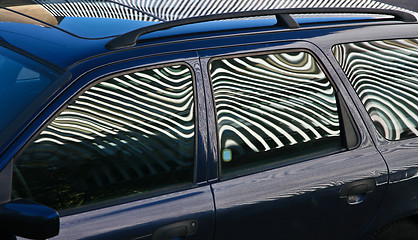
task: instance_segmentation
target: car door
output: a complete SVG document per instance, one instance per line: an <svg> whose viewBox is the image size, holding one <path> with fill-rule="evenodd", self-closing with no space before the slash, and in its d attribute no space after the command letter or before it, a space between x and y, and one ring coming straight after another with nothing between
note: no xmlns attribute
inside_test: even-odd
<svg viewBox="0 0 418 240"><path fill-rule="evenodd" d="M183 53L109 64L94 71L83 73L98 61L109 61L106 57L91 60L72 69L73 75L82 75L37 118L13 147L16 154L9 154L13 159L6 169L10 169L13 163L13 178L11 200L22 198L39 202L58 211L60 215L60 232L56 239L174 239L180 237L187 239L213 239L214 217L214 206L211 190L206 180L206 142L202 141L206 133L205 103L199 94L202 84L196 53Z"/></svg>
<svg viewBox="0 0 418 240"><path fill-rule="evenodd" d="M386 200L378 219L378 226L414 215L417 211L418 201L416 197L418 193L416 188L418 167L418 83L417 79L418 45L416 37L407 39L395 39L389 40L383 39L371 41L360 41L353 43L345 43L334 46L332 53L335 57L338 65L342 66L342 71L347 77L346 82L356 103L367 121L368 126L376 142L377 147L386 161L390 171L390 178Z"/></svg>
<svg viewBox="0 0 418 240"><path fill-rule="evenodd" d="M210 158L213 162L210 176L215 200L216 216L216 239L359 239L377 214L387 186L387 168L384 161L375 148L357 111L339 80L319 50L311 44L296 42L283 42L234 47L199 52L203 68L208 69L204 74L206 91L213 94L207 98L208 109L212 109L213 115L208 114L209 133L211 137Z"/></svg>

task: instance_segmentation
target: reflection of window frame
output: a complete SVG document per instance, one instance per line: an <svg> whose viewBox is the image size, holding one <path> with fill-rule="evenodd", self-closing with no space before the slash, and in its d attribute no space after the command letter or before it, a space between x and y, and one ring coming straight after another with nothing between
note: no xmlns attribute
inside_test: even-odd
<svg viewBox="0 0 418 240"><path fill-rule="evenodd" d="M213 98L212 103L214 107L213 113L215 117L217 132L216 130L218 155L218 177L223 180L254 173L291 164L308 160L313 158L325 156L354 149L358 147L360 143L360 135L357 127L336 85L318 57L314 53L308 49L300 48L293 48L295 49L274 50L255 52L217 56L210 59L207 64L207 70ZM236 58L241 58L273 54L294 53L303 53L310 55L327 79L333 89L337 107L340 133L339 137L341 142L342 150L331 151L321 154L314 154L308 157L304 156L297 157L274 162L262 163L256 166L252 166L249 168L233 170L231 173L222 174L222 157L221 140L219 134L219 122L215 98L213 82L210 69L213 61L224 60ZM253 154L263 155L266 152L258 152Z"/></svg>
<svg viewBox="0 0 418 240"><path fill-rule="evenodd" d="M142 193L133 195L129 194L118 196L110 197L104 200L99 200L94 202L90 202L84 205L72 207L60 210L60 214L63 215L72 214L86 211L90 209L94 209L98 206L109 206L114 204L143 199L182 190L189 189L196 186L196 179L198 136L197 130L198 126L196 96L196 76L193 68L188 62L173 62L175 63L164 64L160 64L132 69L129 70L102 76L79 89L77 91L71 98L67 99L65 103L50 116L43 126L38 129L18 152L14 157L14 161L17 161L19 158L26 150L30 146L36 141L43 131L48 128L55 119L82 95L96 85L114 78L139 72L144 71L167 67L178 66L180 65L188 69L190 75L193 106L190 110L193 111L193 145L193 159L191 160L193 172L189 183L180 183L170 186L165 186Z"/></svg>

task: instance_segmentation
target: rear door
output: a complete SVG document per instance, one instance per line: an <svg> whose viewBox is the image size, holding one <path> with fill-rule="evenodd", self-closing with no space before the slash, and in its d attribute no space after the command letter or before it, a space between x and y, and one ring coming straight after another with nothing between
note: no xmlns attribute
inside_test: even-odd
<svg viewBox="0 0 418 240"><path fill-rule="evenodd" d="M418 38L409 39L394 39L388 40L384 39L371 41L361 41L353 43L346 43L334 46L333 53L347 78L347 85L367 122L369 128L375 139L377 147L385 159L390 169L390 183L387 198L377 226L409 216L414 215L418 209L417 189L418 157L418 70Z"/></svg>
<svg viewBox="0 0 418 240"><path fill-rule="evenodd" d="M359 239L375 215L383 198L387 183L387 169L385 163L375 148L352 102L343 96L348 95L327 61L321 61L323 54L308 43L284 43L258 45L203 51L199 52L203 68L207 68L204 76L207 91L213 94L207 98L208 109L212 109L213 115L208 114L211 145L210 160L214 161L210 169L216 209L216 239Z"/></svg>
<svg viewBox="0 0 418 240"><path fill-rule="evenodd" d="M59 211L61 218L61 228L57 239L170 239L180 237L187 239L213 239L214 223L214 206L210 187L206 182L206 142L202 141L206 133L205 103L199 93L202 86L200 71L195 53L182 53L117 63L87 73L68 88L33 124L13 147L19 153L13 156L13 177L12 200L18 198L32 199ZM73 68L73 73L79 74L83 66Z"/></svg>

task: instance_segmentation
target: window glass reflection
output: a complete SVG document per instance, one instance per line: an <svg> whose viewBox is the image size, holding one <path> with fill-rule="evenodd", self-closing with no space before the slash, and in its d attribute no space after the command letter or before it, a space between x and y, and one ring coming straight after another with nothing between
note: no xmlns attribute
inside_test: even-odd
<svg viewBox="0 0 418 240"><path fill-rule="evenodd" d="M399 140L418 136L418 41L414 39L407 39L405 40L392 40L365 42L345 44L339 45L333 48L334 54L350 82L360 98L380 134L389 140Z"/></svg>
<svg viewBox="0 0 418 240"><path fill-rule="evenodd" d="M15 197L31 198L56 209L63 209L82 205L106 199L140 193L178 184L191 183L193 179L194 147L194 107L192 77L189 67L182 65L140 71L115 77L93 86L78 97L55 118L23 152L15 163L15 169L13 193Z"/></svg>
<svg viewBox="0 0 418 240"><path fill-rule="evenodd" d="M338 112L334 89L323 72L310 54L303 52L288 53L272 54L215 60L211 64L210 69L213 85L218 120L219 138L221 148L222 172L226 173L236 169L267 164L317 153L326 149L340 148L340 133Z"/></svg>

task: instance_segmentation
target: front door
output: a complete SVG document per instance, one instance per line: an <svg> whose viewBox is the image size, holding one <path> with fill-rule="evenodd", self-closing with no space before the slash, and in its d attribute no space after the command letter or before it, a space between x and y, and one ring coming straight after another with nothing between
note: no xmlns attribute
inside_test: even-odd
<svg viewBox="0 0 418 240"><path fill-rule="evenodd" d="M197 104L199 98L195 90L201 80L192 66L193 59L151 64L153 59L141 59L142 63L148 61L147 67L138 67L123 71L123 64L107 67L111 71L121 68L118 73L100 77L80 89L76 89L84 80L87 84L89 75L79 80L80 84L74 84L62 97L76 95L69 100L62 100L67 104L53 115L32 138L14 159L14 169L12 199L18 198L31 199L58 210L61 216L61 228L57 239L168 239L183 238L213 239L214 223L214 209L212 193L209 185L205 183L205 154L201 147L201 136L207 128L200 126L198 119L205 121L204 104ZM101 72L106 73L105 67Z"/></svg>

